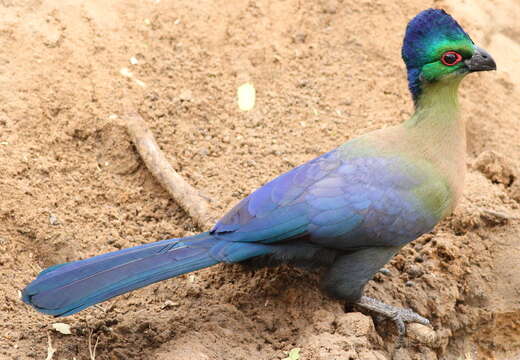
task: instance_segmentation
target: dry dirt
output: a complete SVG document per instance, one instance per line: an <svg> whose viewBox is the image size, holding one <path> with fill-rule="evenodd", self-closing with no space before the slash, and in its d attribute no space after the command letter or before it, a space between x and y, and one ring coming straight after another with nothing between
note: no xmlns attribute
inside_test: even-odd
<svg viewBox="0 0 520 360"><path fill-rule="evenodd" d="M142 1L1 0L0 33L0 359L45 359L50 338L56 351L52 359L90 359L88 337L98 341L95 359L283 359L292 348L301 348L300 359L458 359L513 358L520 356L520 220L520 111L520 4L519 0L413 1L368 0ZM412 110L399 51L405 25L418 11L431 6L444 7L454 14L477 42L490 51L498 62L498 72L473 75L463 83L461 100L468 126L470 167L464 199L455 214L430 233L405 248L367 288L368 294L395 305L409 307L431 319L435 333L413 327L405 349L393 351L396 331L390 322L356 313L345 313L342 304L324 297L316 288L317 275L287 268L252 271L239 266L222 265L160 283L102 304L60 321L71 325L72 335L63 335L51 329L55 319L37 313L20 302L18 293L43 267L148 242L195 233L193 223L150 175L142 163L117 116L133 105L144 115L171 163L189 182L213 198L214 212L220 214L267 180L362 133L402 121ZM236 87L249 79L257 88L257 106L249 113L239 112L235 101ZM122 76L120 68L128 68L134 77Z"/></svg>

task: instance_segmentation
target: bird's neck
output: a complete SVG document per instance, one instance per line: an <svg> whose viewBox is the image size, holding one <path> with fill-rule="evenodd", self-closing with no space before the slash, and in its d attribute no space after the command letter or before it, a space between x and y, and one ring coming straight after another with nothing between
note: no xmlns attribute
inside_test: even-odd
<svg viewBox="0 0 520 360"><path fill-rule="evenodd" d="M459 77L430 84L422 89L421 93L415 100L415 112L410 119L403 123L405 127L413 131L422 131L426 132L431 136L448 131L452 131L454 126L459 127L461 120L459 116L458 89L461 79Z"/></svg>
<svg viewBox="0 0 520 360"><path fill-rule="evenodd" d="M462 77L457 77L429 84L423 88L420 95L415 101L415 111L411 118L404 122L402 126L408 137L412 142L417 142L419 148L415 150L421 153L421 149L426 155L435 156L434 160L446 161L455 157L465 159L466 147L466 134L464 120L459 116L458 89Z"/></svg>
<svg viewBox="0 0 520 360"><path fill-rule="evenodd" d="M459 114L458 97L457 93L461 78L455 78L431 84L424 88L415 102L416 107L415 112L402 126L407 145L414 147L415 154L433 165L445 176L452 192L453 202L451 208L454 207L461 195L466 167L466 133L464 121Z"/></svg>

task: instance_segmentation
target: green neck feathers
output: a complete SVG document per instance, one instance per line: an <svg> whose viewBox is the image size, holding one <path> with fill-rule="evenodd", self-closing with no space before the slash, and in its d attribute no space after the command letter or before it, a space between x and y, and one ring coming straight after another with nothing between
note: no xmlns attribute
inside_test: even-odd
<svg viewBox="0 0 520 360"><path fill-rule="evenodd" d="M434 134L430 131L438 132L445 128L449 130L453 124L457 122L459 109L458 98L457 94L459 85L463 76L453 76L453 77L429 84L423 88L423 92L418 98L415 104L415 113L404 124L405 128L418 130L423 129L430 132L430 136Z"/></svg>

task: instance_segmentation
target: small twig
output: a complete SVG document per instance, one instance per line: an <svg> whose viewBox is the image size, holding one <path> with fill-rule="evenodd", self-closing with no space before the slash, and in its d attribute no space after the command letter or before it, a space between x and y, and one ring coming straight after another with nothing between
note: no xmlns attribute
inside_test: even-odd
<svg viewBox="0 0 520 360"><path fill-rule="evenodd" d="M35 274L39 274L42 270L42 268L37 264L35 264L29 263L29 265L34 272Z"/></svg>
<svg viewBox="0 0 520 360"><path fill-rule="evenodd" d="M102 306L98 304L95 304L94 307L98 309L104 313L108 312L107 311L107 309L106 309Z"/></svg>
<svg viewBox="0 0 520 360"><path fill-rule="evenodd" d="M104 313L107 313L113 310L117 303L117 300L109 303L105 306L102 306L98 304L95 304L94 307L98 309Z"/></svg>
<svg viewBox="0 0 520 360"><path fill-rule="evenodd" d="M207 197L203 196L177 173L170 164L159 147L152 133L146 125L142 117L136 113L129 113L124 118L129 133L132 138L133 142L147 167L153 175L172 197L192 218L201 229L209 229L213 223L208 211L209 207Z"/></svg>
<svg viewBox="0 0 520 360"><path fill-rule="evenodd" d="M93 330L90 330L89 336L88 339L88 346L89 350L90 360L95 360L96 358L96 351L98 344L99 340L99 336L97 336L94 346L92 346L92 340Z"/></svg>
<svg viewBox="0 0 520 360"><path fill-rule="evenodd" d="M56 351L56 350L52 345L51 336L49 332L48 334L48 340L47 355L46 360L52 360L53 358L53 356Z"/></svg>
<svg viewBox="0 0 520 360"><path fill-rule="evenodd" d="M498 219L505 220L505 221L512 220L516 220L520 218L509 214L505 213L489 209L483 208L481 210L483 214L494 217Z"/></svg>

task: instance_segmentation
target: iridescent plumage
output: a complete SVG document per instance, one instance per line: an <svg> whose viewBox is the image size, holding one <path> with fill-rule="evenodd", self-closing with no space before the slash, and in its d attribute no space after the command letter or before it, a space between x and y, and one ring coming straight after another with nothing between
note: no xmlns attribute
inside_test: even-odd
<svg viewBox="0 0 520 360"><path fill-rule="evenodd" d="M495 65L489 54L475 46L463 29L445 11L429 9L416 16L407 27L402 54L407 66L410 87L416 108L414 115L403 124L369 133L290 171L271 181L241 201L218 222L211 231L187 238L166 240L49 268L23 290L23 300L42 312L57 316L70 315L91 305L155 282L222 262L239 262L260 256L275 261L320 265L328 268L322 286L331 295L382 313L396 321L402 334L404 321L428 322L416 314L388 306L362 295L363 287L372 277L402 246L429 231L455 207L462 190L465 167L465 126L458 116L457 88L462 77L469 72L494 69Z"/></svg>
<svg viewBox="0 0 520 360"><path fill-rule="evenodd" d="M421 13L409 22L406 30L405 37L402 49L402 55L407 67L409 88L415 101L421 93L421 85L422 87L421 74L425 78L424 65L436 66L441 73L444 68L439 62L440 56L444 51L455 49L468 58L472 56L474 52L474 44L470 37L454 19L443 10L439 9L429 9ZM433 76L428 80L434 80Z"/></svg>

